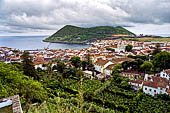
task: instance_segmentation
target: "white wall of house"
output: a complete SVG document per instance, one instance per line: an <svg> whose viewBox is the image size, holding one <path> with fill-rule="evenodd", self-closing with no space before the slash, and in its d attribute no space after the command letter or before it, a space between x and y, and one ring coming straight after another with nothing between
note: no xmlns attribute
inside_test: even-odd
<svg viewBox="0 0 170 113"><path fill-rule="evenodd" d="M143 83L141 84L131 82L131 85L141 88L142 88Z"/></svg>
<svg viewBox="0 0 170 113"><path fill-rule="evenodd" d="M105 69L105 74L107 75L111 75L112 74L112 70L109 70Z"/></svg>
<svg viewBox="0 0 170 113"><path fill-rule="evenodd" d="M168 80L169 80L169 75L163 71L161 72L160 73L160 77L165 78Z"/></svg>
<svg viewBox="0 0 170 113"><path fill-rule="evenodd" d="M140 84L132 82L129 82L129 83L135 90L139 90L142 89L143 85L143 82Z"/></svg>
<svg viewBox="0 0 170 113"><path fill-rule="evenodd" d="M35 65L34 67L35 69L40 68L43 70L47 70L47 67L43 67L42 65L44 64L38 64L40 65Z"/></svg>
<svg viewBox="0 0 170 113"><path fill-rule="evenodd" d="M159 88L161 87L155 88L147 86L143 86L143 91L144 93L149 94L153 96L156 94L167 94L166 89L167 88Z"/></svg>
<svg viewBox="0 0 170 113"><path fill-rule="evenodd" d="M42 69L42 64L37 65L34 66L36 70L38 67Z"/></svg>
<svg viewBox="0 0 170 113"><path fill-rule="evenodd" d="M145 74L144 79L146 81L151 81L153 79L151 79L153 75ZM150 78L150 79L149 80L149 78Z"/></svg>
<svg viewBox="0 0 170 113"><path fill-rule="evenodd" d="M102 66L95 64L95 66L94 66L96 71L101 72L102 72Z"/></svg>

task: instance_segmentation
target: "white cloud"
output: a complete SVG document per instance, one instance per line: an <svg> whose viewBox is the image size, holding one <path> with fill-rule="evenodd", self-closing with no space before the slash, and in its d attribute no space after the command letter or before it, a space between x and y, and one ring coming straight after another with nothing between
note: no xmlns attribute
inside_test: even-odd
<svg viewBox="0 0 170 113"><path fill-rule="evenodd" d="M0 26L0 31L9 32L13 33L18 31L24 33L33 33L31 32L40 33L42 30L42 34L54 32L65 25L69 24L73 25L84 26L89 27L87 26L107 25L118 26L116 25L131 26L135 26L130 28L131 29L136 32L142 27L142 29L146 29L150 26L150 33L158 31L160 32L169 33L168 31L170 22L170 8L170 4L169 0L40 0L0 0L0 25L3 26L3 30ZM149 30L140 30L146 32ZM158 29L160 25L161 30ZM152 26L156 26L156 29Z"/></svg>

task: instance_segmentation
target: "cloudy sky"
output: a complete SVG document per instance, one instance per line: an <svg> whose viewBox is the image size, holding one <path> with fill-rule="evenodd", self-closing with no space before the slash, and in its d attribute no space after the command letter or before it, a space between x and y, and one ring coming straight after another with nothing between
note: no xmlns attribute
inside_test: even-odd
<svg viewBox="0 0 170 113"><path fill-rule="evenodd" d="M141 33L148 34L170 34L170 0L0 0L0 35L50 35L52 34L65 25L75 25L83 27L100 26L108 25L111 26L123 26L137 34Z"/></svg>

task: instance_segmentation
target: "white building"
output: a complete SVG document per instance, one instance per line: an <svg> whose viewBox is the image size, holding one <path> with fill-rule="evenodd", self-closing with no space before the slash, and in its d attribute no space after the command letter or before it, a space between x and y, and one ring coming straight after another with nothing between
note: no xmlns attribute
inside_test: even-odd
<svg viewBox="0 0 170 113"><path fill-rule="evenodd" d="M118 48L114 48L115 50L115 52L125 52L125 48L126 46L125 42L118 42L117 47Z"/></svg>
<svg viewBox="0 0 170 113"><path fill-rule="evenodd" d="M142 89L143 83L143 81L141 80L130 80L129 83L133 89L134 88L135 90L139 90Z"/></svg>
<svg viewBox="0 0 170 113"><path fill-rule="evenodd" d="M165 78L158 77L152 76L152 77L151 81L148 81L144 82L143 87L143 92L147 94L149 94L153 96L157 94L169 94L168 90L169 92L169 81Z"/></svg>
<svg viewBox="0 0 170 113"><path fill-rule="evenodd" d="M103 73L107 75L111 75L112 71L112 67L114 66L114 63L110 61L101 59L98 59L95 63L95 65L94 66L96 71Z"/></svg>
<svg viewBox="0 0 170 113"><path fill-rule="evenodd" d="M168 70L162 70L164 71L160 72L160 77L165 78L168 80L169 80L170 76L170 69L166 69Z"/></svg>

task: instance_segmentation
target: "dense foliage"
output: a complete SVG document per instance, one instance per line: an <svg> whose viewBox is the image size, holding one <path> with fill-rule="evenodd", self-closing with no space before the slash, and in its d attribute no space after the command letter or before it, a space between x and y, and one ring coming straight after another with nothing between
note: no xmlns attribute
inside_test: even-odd
<svg viewBox="0 0 170 113"><path fill-rule="evenodd" d="M118 76L114 76L111 80L103 82L96 80L90 80L86 79L82 80L82 81L71 78L64 79L60 80L60 82L56 80L50 81L46 87L53 92L55 98L51 98L47 101L43 103L38 107L33 107L29 109L29 112L32 113L36 111L39 113L43 112L48 113L48 112L53 113L57 112L61 113L65 113L66 112L70 113L74 111L75 113L94 112L100 113L103 112L109 113L120 112L170 112L170 106L168 106L170 103L169 98L170 100L170 97L166 95L160 95L153 97L149 95L147 95L141 92L137 92L131 89L129 85L126 80Z"/></svg>
<svg viewBox="0 0 170 113"><path fill-rule="evenodd" d="M136 70L145 69L146 72L151 70L153 68L153 64L151 62L147 62L139 58L138 58L133 61L128 61L121 64L115 66L113 70L113 76L110 80L104 81L96 80L92 80L83 77L83 72L80 70L81 66L86 70L93 69L90 65L92 65L88 54L85 61L80 61L79 58L75 57L71 60L74 67L67 67L62 61L58 61L58 63L55 67L51 68L51 62L43 66L47 66L47 70L43 70L39 69L35 70L35 72L39 79L38 80L34 79L29 76L24 75L23 64L19 63L6 64L0 61L0 98L6 97L18 94L20 95L21 99L22 106L25 112L32 113L86 113L90 112L103 113L126 112L163 112L170 112L170 96L166 95L158 95L154 97L143 93L142 90L138 92L134 91L130 86L127 79L121 77L119 72L123 69L129 69ZM170 53L157 53L153 62L157 62L161 61L160 56L165 56ZM32 103L38 103L33 105ZM78 66L80 68L75 68ZM170 57L166 57L167 59Z"/></svg>
<svg viewBox="0 0 170 113"><path fill-rule="evenodd" d="M25 75L24 75L22 71L18 71L20 70L15 66L11 64L7 64L0 62L0 98L2 98L19 94L21 98L21 102L24 106L25 105L28 103L41 102L45 100L47 96L46 94L47 94L46 90L44 89L42 84L40 82L36 81L29 77Z"/></svg>
<svg viewBox="0 0 170 113"><path fill-rule="evenodd" d="M64 27L48 38L46 40L60 41L73 42L79 42L98 39L103 39L108 37L112 35L113 34L121 34L134 35L136 35L122 27L117 27L105 26L101 26L88 28L84 28L68 25Z"/></svg>
<svg viewBox="0 0 170 113"><path fill-rule="evenodd" d="M106 50L110 51L115 52L115 49L113 48L106 48Z"/></svg>
<svg viewBox="0 0 170 113"><path fill-rule="evenodd" d="M132 45L128 45L125 47L125 51L129 52L132 51L133 46Z"/></svg>
<svg viewBox="0 0 170 113"><path fill-rule="evenodd" d="M170 53L168 52L159 52L161 53L157 53L154 57L154 58L152 62L154 65L155 70L162 71L164 69L169 69L170 67Z"/></svg>
<svg viewBox="0 0 170 113"><path fill-rule="evenodd" d="M36 74L35 69L33 65L32 58L29 54L30 53L25 51L22 56L23 58L23 70L25 75L32 77L35 79L39 79L38 78Z"/></svg>

